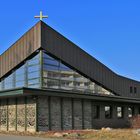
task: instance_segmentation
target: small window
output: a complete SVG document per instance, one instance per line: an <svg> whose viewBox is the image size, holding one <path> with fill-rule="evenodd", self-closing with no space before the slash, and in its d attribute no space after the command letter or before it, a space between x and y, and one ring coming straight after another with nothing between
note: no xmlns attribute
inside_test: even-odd
<svg viewBox="0 0 140 140"><path fill-rule="evenodd" d="M112 110L111 106L105 106L105 118L110 119L112 116Z"/></svg>
<svg viewBox="0 0 140 140"><path fill-rule="evenodd" d="M133 93L133 89L131 85L130 89L130 93Z"/></svg>
<svg viewBox="0 0 140 140"><path fill-rule="evenodd" d="M100 107L98 105L94 105L93 108L93 117L94 119L98 119L100 116Z"/></svg>
<svg viewBox="0 0 140 140"><path fill-rule="evenodd" d="M128 117L131 118L134 114L134 108L132 107L128 107Z"/></svg>
<svg viewBox="0 0 140 140"><path fill-rule="evenodd" d="M134 87L134 93L137 93L137 89L138 88Z"/></svg>
<svg viewBox="0 0 140 140"><path fill-rule="evenodd" d="M117 118L123 118L123 107L117 107Z"/></svg>

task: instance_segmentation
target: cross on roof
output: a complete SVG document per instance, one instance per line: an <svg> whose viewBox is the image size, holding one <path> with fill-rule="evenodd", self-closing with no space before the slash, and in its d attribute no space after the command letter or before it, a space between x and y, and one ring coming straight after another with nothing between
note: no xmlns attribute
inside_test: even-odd
<svg viewBox="0 0 140 140"><path fill-rule="evenodd" d="M43 20L43 18L48 18L48 16L43 16L42 10L41 12L40 10L40 15L39 16L35 16L35 18L40 18L40 20Z"/></svg>

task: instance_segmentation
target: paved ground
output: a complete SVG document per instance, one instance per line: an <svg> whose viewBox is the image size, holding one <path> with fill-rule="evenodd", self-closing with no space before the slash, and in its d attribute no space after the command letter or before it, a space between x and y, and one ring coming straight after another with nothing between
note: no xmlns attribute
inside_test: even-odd
<svg viewBox="0 0 140 140"><path fill-rule="evenodd" d="M56 140L56 139L42 138L35 137L25 136L10 136L4 135L0 135L0 140Z"/></svg>

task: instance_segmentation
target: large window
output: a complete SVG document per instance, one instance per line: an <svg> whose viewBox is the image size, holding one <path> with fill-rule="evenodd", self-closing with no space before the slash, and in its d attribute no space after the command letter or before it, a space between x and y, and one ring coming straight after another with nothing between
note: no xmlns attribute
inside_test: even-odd
<svg viewBox="0 0 140 140"><path fill-rule="evenodd" d="M65 65L59 60L55 59L44 52L41 52L32 58L26 61L24 65L23 65L6 78L0 82L0 90L11 89L13 88L24 87L38 88L51 89L68 90L81 92L86 93L104 94L109 95L114 95L109 91L107 90L93 82L89 79L79 74L79 73Z"/></svg>
<svg viewBox="0 0 140 140"><path fill-rule="evenodd" d="M40 53L38 54L31 59L26 61L25 64L16 70L10 75L6 78L0 82L0 90L10 89L14 88L23 87L28 87L39 88L40 86L40 72L41 74L40 69Z"/></svg>
<svg viewBox="0 0 140 140"><path fill-rule="evenodd" d="M112 95L112 93L108 91L100 86L99 86L93 82L91 80L84 77L75 71L71 69L62 63L62 62L51 57L45 53L43 53L43 88L50 88L66 90L70 90L84 92L94 93L101 94L105 94Z"/></svg>

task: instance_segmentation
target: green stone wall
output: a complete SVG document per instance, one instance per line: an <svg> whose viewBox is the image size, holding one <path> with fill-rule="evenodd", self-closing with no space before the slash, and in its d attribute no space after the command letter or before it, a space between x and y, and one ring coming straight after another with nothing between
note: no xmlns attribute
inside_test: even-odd
<svg viewBox="0 0 140 140"><path fill-rule="evenodd" d="M91 101L89 100L84 100L80 99L55 97L51 96L50 97L46 96L39 96L38 99L37 109L38 111L37 116L38 122L37 120L38 131L58 130L65 130L80 129L84 129L82 128L88 129L92 128L92 120Z"/></svg>
<svg viewBox="0 0 140 140"><path fill-rule="evenodd" d="M84 100L83 103L83 113L84 111L83 116L83 121L84 119L83 124L83 128L84 128L87 129L85 128L91 129L92 127L92 116L91 118L92 114L92 110L91 103L89 100Z"/></svg>
<svg viewBox="0 0 140 140"><path fill-rule="evenodd" d="M51 129L54 130L61 130L61 108L60 101L61 101L59 97L51 97L50 102L50 109L51 123Z"/></svg>
<svg viewBox="0 0 140 140"><path fill-rule="evenodd" d="M73 102L73 115L74 129L82 129L82 103L81 99L74 99Z"/></svg>
<svg viewBox="0 0 140 140"><path fill-rule="evenodd" d="M37 120L38 124L38 130L41 131L48 131L49 129L49 103L48 105L49 101L48 103L48 98L46 95L44 99L44 96L39 96L38 99L38 110L37 108L38 112L37 115L38 113L38 122Z"/></svg>
<svg viewBox="0 0 140 140"><path fill-rule="evenodd" d="M134 109L135 114L134 115L138 114L138 109L139 109L138 105L132 104L122 103L104 102L96 101L88 99L68 98L64 97L44 96L40 96L38 97L37 110L38 110L37 115L37 121L38 131L59 130L66 130L79 129L77 130L84 129L92 129L92 128L96 129L104 127L119 128L124 128L129 127L129 121L127 109L130 106L134 106L135 111ZM112 108L112 117L108 119L109 118L105 118L105 110L104 110L107 105L111 106ZM124 114L123 118L117 118L117 114L116 110L117 106L122 106L124 109ZM99 117L95 119L95 106L99 106Z"/></svg>
<svg viewBox="0 0 140 140"><path fill-rule="evenodd" d="M72 129L72 103L71 98L67 98L63 99L63 113L62 111L63 120L62 118L63 128L64 130L68 130Z"/></svg>
<svg viewBox="0 0 140 140"><path fill-rule="evenodd" d="M41 95L37 97L30 96L28 97L22 97L5 99L1 99L0 102L0 131L28 131L32 132L37 131L59 130L86 129L108 127L117 128L121 128L128 127L128 107L133 105L134 109L134 115L138 114L139 112L138 113L139 106L134 104L119 103L107 102L101 102L88 99L83 99L63 97ZM112 117L108 119L109 118L105 118L105 110L104 110L107 105L111 106L112 108ZM123 113L123 118L117 118L117 114L116 110L117 106L122 106L124 110ZM95 111L95 106L100 106L99 113L99 117L97 118L94 117Z"/></svg>

